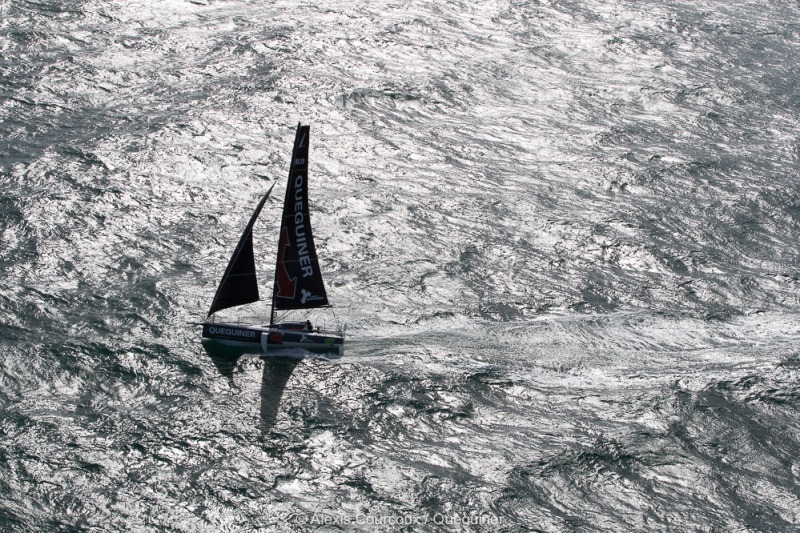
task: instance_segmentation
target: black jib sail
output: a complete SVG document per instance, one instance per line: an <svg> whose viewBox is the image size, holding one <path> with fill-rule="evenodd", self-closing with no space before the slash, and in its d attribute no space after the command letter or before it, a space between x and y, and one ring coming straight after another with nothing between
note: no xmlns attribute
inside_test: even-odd
<svg viewBox="0 0 800 533"><path fill-rule="evenodd" d="M308 174L309 126L298 125L292 157L279 237L273 297L273 310L306 309L327 306L328 301L315 249L310 223L308 197Z"/></svg>
<svg viewBox="0 0 800 533"><path fill-rule="evenodd" d="M254 224L260 213L274 186L273 184L257 206L236 247L220 283L208 313L209 316L219 310L254 302L259 300L259 296L254 258L252 232Z"/></svg>

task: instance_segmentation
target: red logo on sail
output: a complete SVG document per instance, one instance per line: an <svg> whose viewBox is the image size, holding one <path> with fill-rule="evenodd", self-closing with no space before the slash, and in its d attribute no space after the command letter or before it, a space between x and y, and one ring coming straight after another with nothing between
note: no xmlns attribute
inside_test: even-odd
<svg viewBox="0 0 800 533"><path fill-rule="evenodd" d="M281 298L294 299L296 292L296 282L297 278L291 278L285 263L286 251L291 245L289 239L288 228L284 226L281 236L278 248L277 285L276 297Z"/></svg>

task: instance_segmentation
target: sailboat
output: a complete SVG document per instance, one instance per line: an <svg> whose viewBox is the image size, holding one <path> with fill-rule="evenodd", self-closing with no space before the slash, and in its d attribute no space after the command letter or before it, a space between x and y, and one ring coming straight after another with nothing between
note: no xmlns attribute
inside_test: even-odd
<svg viewBox="0 0 800 533"><path fill-rule="evenodd" d="M308 319L304 322L278 322L277 313L284 311L299 311L330 307L319 265L310 224L308 193L308 176L309 126L298 124L292 156L278 239L277 255L271 302L269 324L247 324L215 321L215 315L218 311L259 301L259 296L253 242L253 227L273 189L274 183L257 205L234 251L220 282L204 322L202 333L204 347L208 343L223 347L237 348L245 352L259 352L263 355L286 353L286 349L297 349L315 352L337 352L341 356L344 345L344 327L340 325L332 331L315 327Z"/></svg>

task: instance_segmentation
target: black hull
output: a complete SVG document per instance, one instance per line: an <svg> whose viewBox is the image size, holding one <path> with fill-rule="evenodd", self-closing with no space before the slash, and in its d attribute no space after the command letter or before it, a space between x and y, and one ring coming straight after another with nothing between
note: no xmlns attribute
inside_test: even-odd
<svg viewBox="0 0 800 533"><path fill-rule="evenodd" d="M328 334L324 332L310 332L294 328L289 329L279 324L271 326L252 326L236 324L218 323L204 323L202 335L205 345L209 340L221 346L226 346L240 350L245 353L269 353L274 351L296 349L305 350L313 352L333 352L343 354L344 338L340 335Z"/></svg>

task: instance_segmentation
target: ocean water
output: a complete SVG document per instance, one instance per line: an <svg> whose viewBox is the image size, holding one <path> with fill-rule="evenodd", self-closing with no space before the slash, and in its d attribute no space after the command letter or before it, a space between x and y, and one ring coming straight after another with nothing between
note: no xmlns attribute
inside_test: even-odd
<svg viewBox="0 0 800 533"><path fill-rule="evenodd" d="M0 531L800 531L800 5L794 1L402 1L0 1ZM297 122L311 124L311 219L334 313L349 329L344 357L219 361L202 350L199 328L227 260L260 195L280 181L255 230L264 295L272 281L277 217Z"/></svg>

